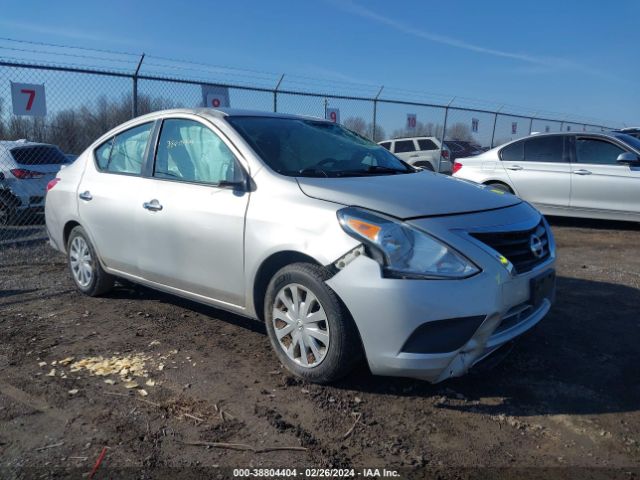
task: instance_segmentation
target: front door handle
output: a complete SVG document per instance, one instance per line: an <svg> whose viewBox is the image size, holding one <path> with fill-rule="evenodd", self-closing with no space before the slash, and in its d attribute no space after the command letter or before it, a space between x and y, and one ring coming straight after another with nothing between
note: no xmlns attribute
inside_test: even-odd
<svg viewBox="0 0 640 480"><path fill-rule="evenodd" d="M591 171L584 169L580 169L575 171L572 173L579 175L591 175L592 173Z"/></svg>
<svg viewBox="0 0 640 480"><path fill-rule="evenodd" d="M506 168L510 170L518 171L519 170L523 170L523 167L519 165L513 165L511 166L507 166Z"/></svg>
<svg viewBox="0 0 640 480"><path fill-rule="evenodd" d="M160 211L164 208L163 207L159 202L157 199L154 199L149 202L144 202L143 204L143 208L144 208L151 211Z"/></svg>
<svg viewBox="0 0 640 480"><path fill-rule="evenodd" d="M89 190L79 193L79 198L86 201L89 201L93 198Z"/></svg>

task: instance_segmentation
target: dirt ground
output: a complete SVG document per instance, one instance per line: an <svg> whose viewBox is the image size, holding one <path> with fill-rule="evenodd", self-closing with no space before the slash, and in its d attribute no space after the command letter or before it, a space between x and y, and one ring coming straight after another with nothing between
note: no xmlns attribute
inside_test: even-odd
<svg viewBox="0 0 640 480"><path fill-rule="evenodd" d="M121 286L105 298L89 298L76 293L62 257L43 244L0 251L0 478L87 476L105 446L107 449L95 478L107 478L108 469L120 468L136 477L157 478L164 472L200 473L212 477L233 475L227 468L312 467L394 468L408 476L427 470L444 479L485 471L486 479L523 472L542 478L572 476L581 468L580 478L639 478L640 460L640 226L620 223L552 220L559 251L557 304L539 326L519 341L506 359L495 367L436 385L405 379L374 377L363 367L333 387L304 384L288 374L276 361L262 324L137 286ZM138 355L144 366L125 375L97 376L74 362L97 356L120 359ZM137 388L125 388L126 382L137 382Z"/></svg>

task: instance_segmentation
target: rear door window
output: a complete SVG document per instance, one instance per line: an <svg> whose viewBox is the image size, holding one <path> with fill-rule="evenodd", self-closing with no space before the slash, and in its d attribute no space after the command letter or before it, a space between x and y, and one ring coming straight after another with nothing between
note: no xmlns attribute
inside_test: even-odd
<svg viewBox="0 0 640 480"><path fill-rule="evenodd" d="M382 142L384 143L379 144L383 147L388 150L390 150L391 144L391 142Z"/></svg>
<svg viewBox="0 0 640 480"><path fill-rule="evenodd" d="M564 136L558 135L550 136L531 138L524 141L524 157L525 161L556 163L565 162L564 153Z"/></svg>
<svg viewBox="0 0 640 480"><path fill-rule="evenodd" d="M151 131L153 127L153 121L127 130L116 135L96 149L95 154L97 166L100 171L111 173L131 174L138 175L141 173L145 157L147 146Z"/></svg>
<svg viewBox="0 0 640 480"><path fill-rule="evenodd" d="M60 165L68 163L67 157L55 146L43 145L38 145L32 146L14 148L10 151L13 157L18 164L25 165Z"/></svg>
<svg viewBox="0 0 640 480"><path fill-rule="evenodd" d="M578 138L576 141L576 156L577 163L612 165L616 165L617 158L620 154L625 153L625 150L614 144L604 140L592 138Z"/></svg>
<svg viewBox="0 0 640 480"><path fill-rule="evenodd" d="M395 142L395 153L401 153L412 152L416 151L415 145L413 141L414 140L401 140Z"/></svg>
<svg viewBox="0 0 640 480"><path fill-rule="evenodd" d="M418 142L419 149L422 151L429 150L437 150L438 148L436 144L431 140L427 139L419 139Z"/></svg>

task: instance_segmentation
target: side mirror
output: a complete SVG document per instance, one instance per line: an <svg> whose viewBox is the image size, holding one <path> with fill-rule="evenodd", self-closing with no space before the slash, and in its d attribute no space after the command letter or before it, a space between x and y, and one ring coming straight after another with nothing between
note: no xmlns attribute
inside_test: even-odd
<svg viewBox="0 0 640 480"><path fill-rule="evenodd" d="M634 153L628 152L624 152L619 155L616 160L616 163L623 165L634 166L640 166L640 157Z"/></svg>

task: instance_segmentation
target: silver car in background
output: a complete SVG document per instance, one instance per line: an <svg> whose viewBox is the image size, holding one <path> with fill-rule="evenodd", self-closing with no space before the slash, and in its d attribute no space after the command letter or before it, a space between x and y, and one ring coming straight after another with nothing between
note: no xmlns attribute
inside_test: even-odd
<svg viewBox="0 0 640 480"><path fill-rule="evenodd" d="M24 217L29 213L38 214L42 217L46 187L63 165L69 163L67 158L57 146L23 140L15 141L0 141L0 225L8 225L19 221L20 217Z"/></svg>
<svg viewBox="0 0 640 480"><path fill-rule="evenodd" d="M550 310L555 288L555 247L551 230L539 212L515 196L498 194L485 187L409 167L383 148L336 124L314 118L228 110L199 109L162 111L136 118L103 135L49 185L46 201L46 223L52 247L66 254L76 288L88 295L104 294L121 278L263 321L278 359L293 373L313 382L328 382L344 376L364 357L374 374L415 377L434 382L457 376L537 324Z"/></svg>
<svg viewBox="0 0 640 480"><path fill-rule="evenodd" d="M543 214L617 220L640 221L640 140L620 132L604 133L571 133L537 134L505 144L474 157L458 159L454 164L453 171L455 177L469 180L517 195L537 207Z"/></svg>

